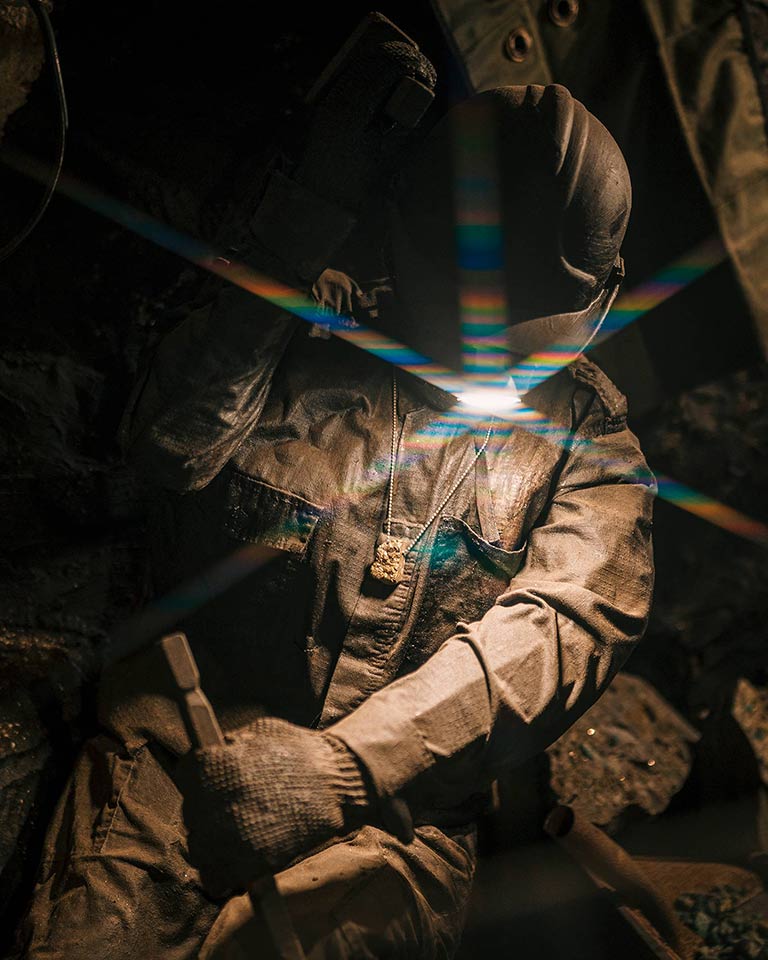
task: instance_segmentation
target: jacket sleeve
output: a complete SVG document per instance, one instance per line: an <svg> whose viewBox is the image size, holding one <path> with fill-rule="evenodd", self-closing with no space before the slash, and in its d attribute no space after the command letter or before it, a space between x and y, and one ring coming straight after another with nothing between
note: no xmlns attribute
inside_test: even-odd
<svg viewBox="0 0 768 960"><path fill-rule="evenodd" d="M455 632L423 666L375 694L331 729L360 757L383 796L414 788L418 799L445 805L458 803L496 777L505 767L518 765L552 743L598 698L645 629L653 586L651 515L655 486L633 434L623 425L613 432L592 437L596 423L588 419L568 455L544 515L530 533L525 564L493 606L476 622L458 624Z"/></svg>
<svg viewBox="0 0 768 960"><path fill-rule="evenodd" d="M121 439L127 456L143 478L179 493L200 489L216 476L263 410L274 371L299 321L242 289L227 284L208 305L194 311L162 341L133 395L121 427Z"/></svg>

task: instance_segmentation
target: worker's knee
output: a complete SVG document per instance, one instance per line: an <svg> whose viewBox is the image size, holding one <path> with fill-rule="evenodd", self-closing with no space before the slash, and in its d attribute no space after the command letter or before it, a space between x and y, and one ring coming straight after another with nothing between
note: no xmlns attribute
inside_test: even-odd
<svg viewBox="0 0 768 960"><path fill-rule="evenodd" d="M180 795L163 765L147 746L129 753L108 737L99 737L85 745L49 829L37 883L19 933L20 953L29 960L49 960L65 957L69 960L160 958L164 960L186 960L195 956L219 908L203 894L197 873L187 859Z"/></svg>

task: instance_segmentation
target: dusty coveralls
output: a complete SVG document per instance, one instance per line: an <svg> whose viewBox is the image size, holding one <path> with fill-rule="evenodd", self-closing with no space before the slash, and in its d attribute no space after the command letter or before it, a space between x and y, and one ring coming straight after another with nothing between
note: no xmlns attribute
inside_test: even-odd
<svg viewBox="0 0 768 960"><path fill-rule="evenodd" d="M627 423L624 399L596 367L582 359L527 395L526 401L564 428L567 441L497 424L489 447L408 558L404 580L391 591L366 576L384 520L392 417L392 368L338 339L313 339L304 325L230 286L162 342L139 393L129 424L131 448L142 472L170 491L155 531L155 577L160 592L248 542L271 544L285 553L184 621L207 692L226 730L245 724L258 704L296 724L330 726L361 758L381 791L404 788L417 825L417 840L409 847L371 826L285 870L277 879L310 957L451 957L457 945L474 867L472 826L479 797L497 772L528 759L558 737L598 696L644 630L652 588L650 533L653 483ZM155 651L120 665L102 684L101 717L106 734L88 745L56 814L25 933L31 957L195 957L220 908L203 891L187 857L178 791L171 780L176 756L189 746ZM475 455L486 430L462 419L446 394L401 373L393 536L413 537Z"/></svg>

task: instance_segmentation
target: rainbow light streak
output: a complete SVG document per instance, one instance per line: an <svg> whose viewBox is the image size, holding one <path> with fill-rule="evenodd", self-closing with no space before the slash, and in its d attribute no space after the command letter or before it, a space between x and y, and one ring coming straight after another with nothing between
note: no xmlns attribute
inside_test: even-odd
<svg viewBox="0 0 768 960"><path fill-rule="evenodd" d="M140 614L130 620L113 635L110 654L116 660L152 639L280 554L279 550L249 543L163 597L150 603ZM659 497L723 529L768 548L768 526L718 502L664 475L656 475ZM399 470L405 469L472 426L477 430L484 426L481 416L470 418L447 410L434 421L405 441L399 460ZM508 420L495 424L491 450L499 451L508 435L520 427L566 449L575 444L570 432L529 407L522 407L515 411L514 422ZM623 462L605 458L591 441L577 441L580 456L595 457L604 468L622 471ZM388 456L371 466L380 479L357 491L374 493L377 488L384 489L388 470ZM627 481L651 486L654 480L650 472L627 474ZM338 497L330 511L346 497ZM427 550L428 544L423 540L420 549Z"/></svg>
<svg viewBox="0 0 768 960"><path fill-rule="evenodd" d="M179 620L258 569L281 552L271 548L249 544L149 606L120 631L113 644L113 653L116 658L170 627ZM730 532L768 548L768 527L664 475L657 477L658 495L667 501ZM478 430L484 425L480 416L469 419L453 411L447 411L405 442L399 461L400 470L404 469L471 426ZM575 443L568 430L557 425L532 408L523 407L515 412L515 424L510 420L496 424L493 447L498 450L512 431L518 426L566 449ZM621 470L623 462L605 458L591 441L578 441L579 456L595 457L603 468ZM386 486L388 457L373 466L379 479L366 488L369 493ZM627 481L651 486L654 481L650 471L627 475Z"/></svg>
<svg viewBox="0 0 768 960"><path fill-rule="evenodd" d="M727 253L718 236L714 236L703 242L659 272L649 281L620 296L609 313L597 340L601 341L626 326L644 313L649 311L693 282L726 258Z"/></svg>
<svg viewBox="0 0 768 960"><path fill-rule="evenodd" d="M69 175L61 175L57 191L166 250L308 322L326 326L337 336L387 361L449 393L459 395L470 385L469 381L401 343L362 324L351 327L345 318L331 315L300 291L272 279L243 263L231 260L209 245L161 223L152 217L77 181ZM42 182L46 181L45 165L9 149L4 149L2 160L12 168Z"/></svg>
<svg viewBox="0 0 768 960"><path fill-rule="evenodd" d="M658 497L726 531L753 542L764 548L768 548L768 526L740 512L663 474L656 473L655 477ZM567 449L577 444L581 455L593 457L604 466L621 469L622 463L605 458L594 443L574 440L567 430L557 425L530 407L520 406L511 415L499 431L510 430L516 425L521 427ZM654 475L651 471L628 478L631 482L652 483Z"/></svg>
<svg viewBox="0 0 768 960"><path fill-rule="evenodd" d="M658 497L726 531L753 542L764 548L768 548L768 525L761 522L665 475L655 473ZM501 444L505 435L518 426L566 449L578 445L580 455L593 458L604 467L621 470L622 462L607 459L593 442L574 439L567 429L559 426L531 407L520 406L502 423L498 424L494 431L497 445ZM651 485L655 475L649 471L628 477L628 481Z"/></svg>
<svg viewBox="0 0 768 960"><path fill-rule="evenodd" d="M337 336L455 395L477 391L478 383L461 377L386 336L363 326L350 329L318 307L301 293L263 275L245 265L229 261L207 246L104 194L64 176L57 189L65 195L152 242L306 320L329 326ZM719 240L709 240L673 264L648 283L618 299L605 324L602 339L636 319L644 309L648 309L677 292L723 259L725 254ZM768 526L663 475L657 478L659 497L734 534L768 547ZM497 414L499 420L494 431L500 440L506 430L520 427L567 447L572 442L569 433L530 407L521 405ZM426 455L431 446L455 435L455 422L460 419L465 425L488 417L478 402L478 410L448 411L431 424L418 455ZM5 148L2 159L23 174L45 181L45 166ZM467 294L471 302L492 314L501 304L488 290L474 290ZM568 349L558 350L556 345L550 352L557 362L541 381L570 363ZM240 551L231 570L241 572L230 583L247 574L250 562L247 552ZM485 387L489 396L497 395L498 385ZM534 356L523 362L538 371ZM181 599L168 601L184 606Z"/></svg>
<svg viewBox="0 0 768 960"><path fill-rule="evenodd" d="M495 135L497 130L488 104L476 103L458 112L454 137L456 244L459 273L459 306L462 341L462 361L465 375L479 385L491 388L506 387L509 381L506 297L504 283L504 255L502 225L500 219Z"/></svg>
<svg viewBox="0 0 768 960"><path fill-rule="evenodd" d="M232 586L283 553L279 550L259 544L247 544L186 581L163 596L150 601L141 611L113 629L110 636L109 659L114 662L128 656L176 625L183 618L222 594Z"/></svg>
<svg viewBox="0 0 768 960"><path fill-rule="evenodd" d="M721 528L764 547L768 547L768 526L673 479L663 475L657 475L659 497Z"/></svg>
<svg viewBox="0 0 768 960"><path fill-rule="evenodd" d="M719 238L715 236L703 242L662 270L647 282L619 296L607 315L600 330L586 352L626 327L644 314L679 292L725 259L727 254ZM571 343L562 342L550 345L546 351L534 353L513 367L511 374L514 379L533 388L575 360L581 352Z"/></svg>
<svg viewBox="0 0 768 960"><path fill-rule="evenodd" d="M119 630L113 639L111 654L116 660L158 635L280 554L278 550L258 545L248 544L162 598L150 603L140 614ZM768 548L768 527L668 477L657 476L658 494L661 498L723 529ZM504 442L515 429L521 428L567 450L577 444L580 456L595 458L601 466L621 472L624 462L606 458L593 441L575 440L568 429L558 425L531 407L519 406L510 417L495 423L490 450L502 453ZM460 409L452 409L442 413L434 420L405 440L398 459L398 470L404 470L469 429L484 431L488 419L484 413L468 414ZM372 493L386 487L389 461L387 455L370 467L378 479L353 491L357 495ZM627 474L626 482L653 485L653 475L649 472ZM349 495L337 497L331 507L332 513ZM424 540L420 549L428 549Z"/></svg>

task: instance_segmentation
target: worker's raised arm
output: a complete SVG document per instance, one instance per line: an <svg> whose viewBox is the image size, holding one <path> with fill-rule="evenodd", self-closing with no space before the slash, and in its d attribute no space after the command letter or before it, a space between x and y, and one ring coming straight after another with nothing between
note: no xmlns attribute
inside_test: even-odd
<svg viewBox="0 0 768 960"><path fill-rule="evenodd" d="M597 699L645 629L652 594L653 570L650 530L654 485L634 436L623 423L610 425L611 432L603 433L598 412L585 420L566 458L548 507L529 535L525 564L493 605L477 622L457 624L456 631L423 666L378 692L330 729L361 758L383 796L404 793L417 802L448 806L460 802L494 778L504 767L519 764L551 744Z"/></svg>
<svg viewBox="0 0 768 960"><path fill-rule="evenodd" d="M258 271L305 294L314 293L316 301L337 311L345 303L337 285L349 280L335 271L331 283L317 284L354 227L365 198L385 185L430 101L436 80L434 69L412 41L379 14L369 16L317 85L301 154L292 162L284 158L270 171L254 211L245 218L247 222L241 260ZM247 291L233 286L223 288L210 304L192 314L163 341L137 389L124 422L123 440L127 452L145 478L182 493L204 487L218 472L261 414L275 368L298 321Z"/></svg>
<svg viewBox="0 0 768 960"><path fill-rule="evenodd" d="M135 391L123 421L122 438L127 455L144 478L180 493L203 488L219 471L262 412L274 371L299 320L237 286L224 286L210 303L194 311L160 343Z"/></svg>

